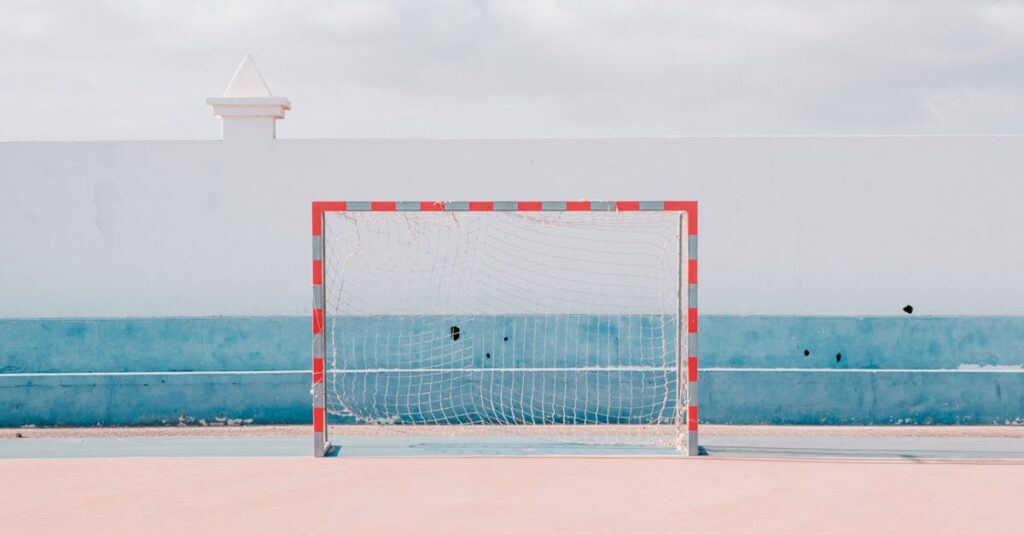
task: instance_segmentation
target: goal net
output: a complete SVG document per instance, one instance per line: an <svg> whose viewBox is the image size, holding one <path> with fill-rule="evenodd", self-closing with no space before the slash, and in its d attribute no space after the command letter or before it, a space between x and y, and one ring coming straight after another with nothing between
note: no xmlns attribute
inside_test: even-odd
<svg viewBox="0 0 1024 535"><path fill-rule="evenodd" d="M618 210L613 202L606 210L522 210L517 202L508 210L458 208L460 203L416 203L404 211L397 203L372 203L359 210L359 203L346 203L343 210L320 210L320 237L314 241L315 306L319 308L320 332L314 335L314 398L321 396L322 418L348 424L384 426L401 434L423 425L444 434L460 426L582 442L676 445L688 452L687 442L697 437L686 433L687 377L686 356L691 356L686 316L696 292L689 292L688 211L663 209ZM325 422L321 442L327 444Z"/></svg>

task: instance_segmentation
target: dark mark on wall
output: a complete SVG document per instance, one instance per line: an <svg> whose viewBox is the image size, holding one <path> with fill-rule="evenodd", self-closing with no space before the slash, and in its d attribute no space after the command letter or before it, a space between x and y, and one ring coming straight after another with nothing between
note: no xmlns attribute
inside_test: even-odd
<svg viewBox="0 0 1024 535"><path fill-rule="evenodd" d="M841 353L837 353L836 356L836 362L840 362L842 357Z"/></svg>
<svg viewBox="0 0 1024 535"><path fill-rule="evenodd" d="M905 313L910 314L912 314L914 309L913 310L913 306L908 304L902 309Z"/></svg>
<svg viewBox="0 0 1024 535"><path fill-rule="evenodd" d="M452 325L450 329L451 338L455 341L459 340L460 336L460 330L458 326L457 326Z"/></svg>
<svg viewBox="0 0 1024 535"><path fill-rule="evenodd" d="M803 354L805 357L810 355L810 351L806 349L803 352Z"/></svg>

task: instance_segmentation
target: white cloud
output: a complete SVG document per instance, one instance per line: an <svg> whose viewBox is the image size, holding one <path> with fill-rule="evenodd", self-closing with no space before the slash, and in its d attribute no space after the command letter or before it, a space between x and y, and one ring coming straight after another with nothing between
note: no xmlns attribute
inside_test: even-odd
<svg viewBox="0 0 1024 535"><path fill-rule="evenodd" d="M60 2L6 2L0 5L0 98L7 110L0 124L0 139L212 138L218 129L202 100L221 91L243 53L254 53L272 90L293 100L294 110L279 128L284 137L366 137L385 136L478 137L620 136L718 134L927 133L1016 133L1024 122L1021 68L1024 57L1024 9L1011 2L802 2L723 2L446 0L442 1L200 1L130 3L83 0Z"/></svg>

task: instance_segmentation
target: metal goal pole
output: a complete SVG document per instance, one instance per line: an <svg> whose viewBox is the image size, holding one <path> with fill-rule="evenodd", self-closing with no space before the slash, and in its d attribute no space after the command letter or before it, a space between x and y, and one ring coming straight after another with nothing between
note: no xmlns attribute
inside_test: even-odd
<svg viewBox="0 0 1024 535"><path fill-rule="evenodd" d="M677 378L676 407L677 449L688 455L699 455L698 428L699 424L698 357L698 341L697 230L697 203L691 202L679 213L679 271L677 309L677 343L676 360ZM686 341L684 354L684 335Z"/></svg>
<svg viewBox="0 0 1024 535"><path fill-rule="evenodd" d="M324 282L324 257L325 253L324 232L324 205L315 201L312 206L312 274L313 296L312 319L312 384L311 389L313 409L314 457L324 457L330 449L327 430L326 393L325 379L326 375L325 357L326 351L325 320L326 296Z"/></svg>
<svg viewBox="0 0 1024 535"><path fill-rule="evenodd" d="M693 201L686 212L687 250L687 289L687 327L686 331L687 339L686 373L687 425L687 455L699 455L698 427L699 422L698 359L698 235L698 218L697 203Z"/></svg>

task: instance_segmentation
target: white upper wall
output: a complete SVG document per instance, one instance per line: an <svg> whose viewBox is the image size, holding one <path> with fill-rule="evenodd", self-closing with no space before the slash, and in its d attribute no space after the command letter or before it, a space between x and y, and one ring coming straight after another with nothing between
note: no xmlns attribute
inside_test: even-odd
<svg viewBox="0 0 1024 535"><path fill-rule="evenodd" d="M310 301L310 200L695 199L701 202L701 312L708 314L894 314L909 303L921 314L1024 314L1024 209L1024 137L798 137L545 140L279 140L158 142L0 143L0 317L306 314Z"/></svg>

